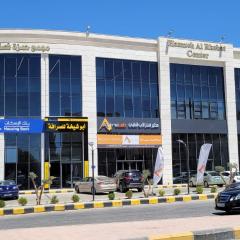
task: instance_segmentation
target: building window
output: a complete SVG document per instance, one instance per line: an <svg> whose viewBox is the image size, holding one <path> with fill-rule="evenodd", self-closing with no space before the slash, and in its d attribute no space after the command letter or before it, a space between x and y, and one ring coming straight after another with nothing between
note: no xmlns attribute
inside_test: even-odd
<svg viewBox="0 0 240 240"><path fill-rule="evenodd" d="M40 61L40 55L34 54L0 54L0 116L11 117L41 117L41 97L40 90L41 92Z"/></svg>
<svg viewBox="0 0 240 240"><path fill-rule="evenodd" d="M39 184L41 180L41 134L5 134L5 180L14 180L19 185L21 189L26 189L33 188L32 184L29 178L29 173L34 172L38 176L37 183Z"/></svg>
<svg viewBox="0 0 240 240"><path fill-rule="evenodd" d="M172 119L205 119L224 120L226 119L225 114L224 86L223 75L223 69L220 67L196 66L192 65L176 64L170 64L171 95L171 100L172 104L171 109L172 115Z"/></svg>
<svg viewBox="0 0 240 240"><path fill-rule="evenodd" d="M236 100L236 108L237 120L240 120L240 68L235 68L235 84Z"/></svg>
<svg viewBox="0 0 240 240"><path fill-rule="evenodd" d="M136 61L112 59L98 58L96 60L97 95L97 116L102 117L123 117L146 118L155 118L159 117L159 102L157 68L157 63L151 62Z"/></svg>
<svg viewBox="0 0 240 240"><path fill-rule="evenodd" d="M49 87L50 97L49 95L50 101L50 116L82 116L82 91L81 57L79 56L49 55Z"/></svg>
<svg viewBox="0 0 240 240"><path fill-rule="evenodd" d="M214 171L216 166L222 166L226 168L229 161L228 152L228 140L226 134L172 134L172 147L173 175L177 180L177 177L186 174L187 170L187 159L186 150L183 144L176 141L181 139L188 145L189 151L189 156L190 170L192 174L196 173L198 160L201 146L205 143L211 143L212 147L210 151L208 160L206 170L210 171Z"/></svg>

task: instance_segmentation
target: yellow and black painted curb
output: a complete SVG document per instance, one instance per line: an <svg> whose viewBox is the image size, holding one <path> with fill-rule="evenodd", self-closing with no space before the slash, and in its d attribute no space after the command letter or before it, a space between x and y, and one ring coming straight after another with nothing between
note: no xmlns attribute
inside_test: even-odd
<svg viewBox="0 0 240 240"><path fill-rule="evenodd" d="M40 205L36 206L22 207L4 208L0 209L0 216L9 215L25 214L32 213L50 212L55 211L75 210L84 209L100 208L113 207L118 207L138 205L152 204L167 203L182 202L186 202L194 200L203 200L214 199L217 194L201 194L197 195L189 195L175 196L157 197L143 198L133 199L129 199L106 201L84 202L74 203L62 204Z"/></svg>
<svg viewBox="0 0 240 240"><path fill-rule="evenodd" d="M55 189L45 190L42 192L51 194L62 193L71 193L75 191L73 188L69 188L65 189ZM187 187L187 184L174 184L172 185L158 185L157 189L168 188L183 188ZM24 195L36 194L34 190L22 190L24 191L19 191L19 194Z"/></svg>
<svg viewBox="0 0 240 240"><path fill-rule="evenodd" d="M73 189L51 189L49 190L44 190L43 193L55 194L58 193L71 193L76 191ZM35 194L35 191L33 190L28 190L24 191L19 191L19 194L22 195L28 195Z"/></svg>
<svg viewBox="0 0 240 240"><path fill-rule="evenodd" d="M233 228L228 228L212 229L201 231L196 231L179 233L175 234L159 235L152 236L144 238L139 238L139 240L143 239L148 240L193 240L212 239L240 239L240 227L237 227Z"/></svg>

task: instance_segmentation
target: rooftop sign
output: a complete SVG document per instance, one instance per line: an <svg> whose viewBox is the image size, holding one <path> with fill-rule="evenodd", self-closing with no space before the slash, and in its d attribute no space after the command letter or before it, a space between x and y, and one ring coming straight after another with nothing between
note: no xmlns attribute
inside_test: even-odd
<svg viewBox="0 0 240 240"><path fill-rule="evenodd" d="M190 58L203 58L208 59L209 55L209 50L210 51L220 52L226 51L226 46L225 46L221 44L214 44L210 43L186 41L187 42L181 41L177 41L170 39L168 39L167 42L167 48L171 47L174 48L178 48L187 49L186 55ZM208 51L208 52L204 52L207 51Z"/></svg>
<svg viewBox="0 0 240 240"><path fill-rule="evenodd" d="M50 51L50 47L46 45L33 44L29 44L11 43L0 43L0 51L14 51L19 52L23 51L36 52L48 52Z"/></svg>

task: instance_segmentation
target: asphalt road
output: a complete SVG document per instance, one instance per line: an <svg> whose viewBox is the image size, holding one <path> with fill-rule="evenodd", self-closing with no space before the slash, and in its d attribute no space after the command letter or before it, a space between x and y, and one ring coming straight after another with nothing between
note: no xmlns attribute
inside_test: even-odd
<svg viewBox="0 0 240 240"><path fill-rule="evenodd" d="M125 222L156 220L197 217L224 215L223 213L214 209L214 200L209 200L207 201L203 201L179 202L168 204L167 203L154 205L128 206L120 208L87 209L83 210L62 212L57 212L34 214L11 216L6 216L0 217L0 229L6 229L27 228L40 227L59 226L70 225L93 224L102 223Z"/></svg>

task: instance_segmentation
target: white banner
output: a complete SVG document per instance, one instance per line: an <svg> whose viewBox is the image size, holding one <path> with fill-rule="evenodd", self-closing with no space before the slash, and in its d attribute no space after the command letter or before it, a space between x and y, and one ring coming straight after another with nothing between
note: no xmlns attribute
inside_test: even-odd
<svg viewBox="0 0 240 240"><path fill-rule="evenodd" d="M160 146L158 149L155 165L153 180L153 185L157 185L160 180L161 180L163 173L164 163L164 159L163 148Z"/></svg>
<svg viewBox="0 0 240 240"><path fill-rule="evenodd" d="M197 173L197 184L202 184L203 182L203 178L206 167L207 162L209 155L209 154L212 144L204 144L201 146L200 153L198 162Z"/></svg>

